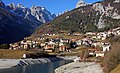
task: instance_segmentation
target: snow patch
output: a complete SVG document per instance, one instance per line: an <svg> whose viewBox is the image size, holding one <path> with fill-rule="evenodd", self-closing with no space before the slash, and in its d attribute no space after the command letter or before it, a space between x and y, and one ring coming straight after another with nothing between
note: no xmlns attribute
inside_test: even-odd
<svg viewBox="0 0 120 73"><path fill-rule="evenodd" d="M83 1L85 0L79 0L76 5L76 8L83 6L84 6L88 5Z"/></svg>
<svg viewBox="0 0 120 73"><path fill-rule="evenodd" d="M102 4L100 3L95 3L97 4L93 4L93 9L95 9L95 11L99 11L100 13L100 14L104 12L105 12L105 10Z"/></svg>

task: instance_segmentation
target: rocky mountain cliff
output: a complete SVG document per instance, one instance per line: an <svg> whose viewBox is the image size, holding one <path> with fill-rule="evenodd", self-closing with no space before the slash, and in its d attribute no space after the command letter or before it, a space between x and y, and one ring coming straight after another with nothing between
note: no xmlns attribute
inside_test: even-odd
<svg viewBox="0 0 120 73"><path fill-rule="evenodd" d="M37 27L38 27L42 24L50 21L52 20L57 16L54 14L52 15L45 7L37 6L33 6L29 9L30 8L25 7L21 4L15 5L14 3L6 5L1 1L0 2L0 44L9 43L16 42L22 39L27 36L31 35Z"/></svg>
<svg viewBox="0 0 120 73"><path fill-rule="evenodd" d="M6 9L14 14L18 14L17 15L25 18L26 19L30 19L34 21L38 21L44 23L48 22L54 19L56 16L55 14L51 14L45 7L37 6L33 5L30 9L26 7L21 4L19 4L15 5L13 2L12 4L8 4L8 5L4 7Z"/></svg>
<svg viewBox="0 0 120 73"><path fill-rule="evenodd" d="M62 31L67 32L81 32L79 33L94 32L108 30L112 28L114 28L120 26L120 0L102 0L104 1L100 1L86 6L80 6L80 7L66 13L58 17L49 23L46 24L38 28L34 34L36 36L40 36L42 34L59 33L64 32Z"/></svg>

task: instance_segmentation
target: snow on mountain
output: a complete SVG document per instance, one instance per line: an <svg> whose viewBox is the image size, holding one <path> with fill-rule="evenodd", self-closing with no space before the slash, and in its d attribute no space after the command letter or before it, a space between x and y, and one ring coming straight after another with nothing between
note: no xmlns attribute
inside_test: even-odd
<svg viewBox="0 0 120 73"><path fill-rule="evenodd" d="M28 14L29 14L36 18L37 20L43 23L44 23L48 22L52 20L57 16L52 17L52 15L45 7L37 6L33 5L30 9L26 7L25 7L21 4L17 4L16 6L13 2L12 4L8 4L6 7L7 10L17 13L19 16L25 17L27 13Z"/></svg>
<svg viewBox="0 0 120 73"><path fill-rule="evenodd" d="M83 1L85 0L79 0L76 5L76 8L83 6L84 6L88 5Z"/></svg>

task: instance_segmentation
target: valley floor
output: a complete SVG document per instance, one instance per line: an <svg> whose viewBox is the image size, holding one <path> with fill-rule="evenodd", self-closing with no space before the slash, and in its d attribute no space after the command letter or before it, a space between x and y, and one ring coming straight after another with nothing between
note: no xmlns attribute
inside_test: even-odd
<svg viewBox="0 0 120 73"><path fill-rule="evenodd" d="M73 62L71 63L60 67L55 70L55 73L104 73L102 67L101 68L100 64L93 62Z"/></svg>

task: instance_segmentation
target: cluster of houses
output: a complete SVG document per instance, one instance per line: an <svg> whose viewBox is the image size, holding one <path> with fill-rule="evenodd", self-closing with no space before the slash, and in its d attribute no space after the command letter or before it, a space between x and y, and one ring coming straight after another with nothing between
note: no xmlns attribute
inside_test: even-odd
<svg viewBox="0 0 120 73"><path fill-rule="evenodd" d="M88 49L88 53L90 56L103 57L104 57L105 53L110 50L111 46L111 44L107 42L104 42L98 41L94 39L89 37L90 38L86 38L76 41L76 44L80 46L81 45L85 45L91 48Z"/></svg>
<svg viewBox="0 0 120 73"><path fill-rule="evenodd" d="M59 52L68 51L69 49L69 45L68 45L70 41L69 39L56 38L54 39L50 39L50 41L41 43L41 47L43 47L45 51L49 51L50 52L55 51Z"/></svg>
<svg viewBox="0 0 120 73"><path fill-rule="evenodd" d="M101 43L103 42L99 43L98 42L97 47L89 49L88 48L89 56L104 57L106 52L110 51L111 47L110 43ZM98 47L99 47L99 48L98 49Z"/></svg>
<svg viewBox="0 0 120 73"><path fill-rule="evenodd" d="M120 35L120 27L113 29L106 32L107 31L98 33L91 32L88 32L84 35L86 35L86 37L82 39L74 39L76 40L71 39L59 38L49 39L48 41L44 41L44 42L42 41L46 39L44 37L42 38L37 38L37 40L27 39L26 37L26 39L16 43L10 44L10 49L16 50L19 49L30 49L41 48L45 50L46 51L51 52L55 51L59 52L70 51L71 46L70 42L71 43L72 40L73 44L72 42L72 47L74 47L75 49L76 45L78 46L85 45L89 47L88 52L89 52L88 54L93 56L100 57L104 57L105 53L110 50L111 46L112 45L108 42L101 42L104 40L110 37L112 36L110 35L118 36L116 35ZM57 34L46 34L44 35L50 36L54 36ZM77 33L77 35L81 35L79 34Z"/></svg>
<svg viewBox="0 0 120 73"><path fill-rule="evenodd" d="M86 35L91 35L92 37L91 38L100 40L104 40L108 38L112 35L116 36L119 35L120 35L120 27L114 29L112 29L108 31L97 33L91 32L87 32Z"/></svg>
<svg viewBox="0 0 120 73"><path fill-rule="evenodd" d="M44 49L46 51L51 52L56 51L60 52L65 51L69 51L70 45L69 47L70 40L69 39L57 38L53 39L49 39L49 41L45 41L43 42L40 40L46 40L42 38L39 38L41 39L34 41L36 40L25 39L21 41L16 43L10 44L10 48L8 49L15 50L29 49L37 49L35 48Z"/></svg>
<svg viewBox="0 0 120 73"><path fill-rule="evenodd" d="M120 35L120 27L113 29L106 32L95 33L91 32L88 32L84 35L89 36L89 37L84 38L80 40L76 41L77 45L85 45L90 47L92 48L88 49L89 55L95 56L98 57L104 57L105 53L111 49L111 44L108 42L101 42L104 40L112 36L113 34L113 36L117 36Z"/></svg>
<svg viewBox="0 0 120 73"><path fill-rule="evenodd" d="M13 50L17 50L28 49L32 49L40 46L39 45L40 42L32 40L25 40L27 39L23 40L22 41L10 44L10 48L9 49Z"/></svg>

